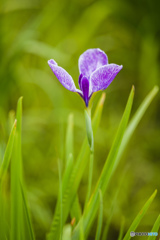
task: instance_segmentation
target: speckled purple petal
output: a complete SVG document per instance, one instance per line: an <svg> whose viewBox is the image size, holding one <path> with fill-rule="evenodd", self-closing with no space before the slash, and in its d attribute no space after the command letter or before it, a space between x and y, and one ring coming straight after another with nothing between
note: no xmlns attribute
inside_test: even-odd
<svg viewBox="0 0 160 240"><path fill-rule="evenodd" d="M67 89L73 92L77 92L79 90L77 90L73 80L71 76L68 74L66 70L61 67L58 66L56 62L52 59L48 61L48 63L53 72L63 86Z"/></svg>
<svg viewBox="0 0 160 240"><path fill-rule="evenodd" d="M106 54L101 50L97 48L98 49L89 49L82 54L79 58L79 63L78 61L79 66L79 70L82 75L87 77L89 79L91 74L98 68L104 65L108 64L108 59Z"/></svg>
<svg viewBox="0 0 160 240"><path fill-rule="evenodd" d="M90 81L91 84L92 92L96 92L97 91L106 89L110 84L118 73L123 67L121 64L121 66L114 64L109 64L105 66L103 66L101 67L94 72L92 73Z"/></svg>

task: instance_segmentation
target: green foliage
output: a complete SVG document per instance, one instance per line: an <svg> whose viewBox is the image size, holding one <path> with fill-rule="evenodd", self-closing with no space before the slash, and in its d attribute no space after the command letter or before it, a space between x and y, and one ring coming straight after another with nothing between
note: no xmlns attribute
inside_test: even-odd
<svg viewBox="0 0 160 240"><path fill-rule="evenodd" d="M133 86L116 136L94 191L89 201L87 201L82 215L77 193L79 184L86 166L86 161L89 156L90 150L87 144L87 137L84 141L75 165L73 159L73 118L70 117L69 119L66 137L66 161L64 173L62 179L62 168L59 160L58 162L59 176L59 195L50 232L47 237L49 239L65 239L65 233L68 239L86 239L89 233L93 221L97 213L99 206L99 214L96 235L96 240L100 239L102 229L103 215L103 197L111 177L117 166L118 161L134 130L151 102L158 91L157 87L154 88L144 101L137 111L125 133L125 131L130 115L134 93L134 88ZM25 190L22 168L21 139L22 111L22 98L18 100L16 119L12 128L4 156L0 171L1 172L0 207L2 215L2 221L0 222L1 230L1 238L6 238L7 234L6 229L6 222L7 222L4 205L5 199L4 201L3 183L11 157L11 226L10 239L16 240L19 239L29 239L34 240L34 233L33 233ZM130 232L135 231L140 222L153 200L157 192L156 190L143 207L135 219L125 235L124 240L130 239ZM103 93L102 96L97 106L93 119L92 126L94 135L98 127L101 117L103 104L105 97ZM65 224L68 216L70 212L74 216L73 220L78 221L71 236L72 229ZM159 218L158 218L153 228L154 231L158 231L159 223ZM123 227L122 225L120 232L119 239L122 239ZM89 194L91 190L91 181L89 181ZM91 166L91 173L93 169L93 165ZM72 211L72 205L74 206Z"/></svg>
<svg viewBox="0 0 160 240"><path fill-rule="evenodd" d="M154 192L147 201L144 205L143 207L138 214L131 225L126 234L124 238L122 239L125 240L129 240L131 238L130 233L131 231L135 231L141 220L145 214L151 204L157 193L157 190L154 191Z"/></svg>
<svg viewBox="0 0 160 240"><path fill-rule="evenodd" d="M22 105L22 98L20 98L18 102L17 109L16 120L17 118L17 124L15 138L14 144L13 153L11 164L11 236L11 240L15 240L15 239L19 240L22 238L23 232L22 230L24 226L22 198L21 190L22 174L22 170L21 149L21 133Z"/></svg>
<svg viewBox="0 0 160 240"><path fill-rule="evenodd" d="M108 185L108 183L113 173L114 165L116 158L118 154L118 150L121 144L121 140L122 140L129 117L132 105L134 93L134 89L132 86L132 89L122 118L116 137L109 154L104 166L101 174L98 181L95 189L89 202L87 207L84 212L83 220L85 235L87 236L89 232L92 223L96 215L98 206L98 202L99 190L101 190L103 195ZM77 227L74 232L73 235L73 239L78 239L79 232L79 228Z"/></svg>
<svg viewBox="0 0 160 240"><path fill-rule="evenodd" d="M0 182L4 181L3 180L3 178L6 173L8 169L9 164L12 152L13 146L15 135L17 120L15 120L11 131L7 145L4 156L1 167L0 168Z"/></svg>
<svg viewBox="0 0 160 240"><path fill-rule="evenodd" d="M65 189L64 187L62 191L62 195L63 201L62 199L63 205L63 224L64 224L68 216L71 207L76 195L78 187L84 171L87 164L87 160L89 155L89 148L87 143L87 139L85 139L80 151L78 158L68 179L68 182L67 180L63 181L62 185L65 185ZM55 239L59 239L60 231L60 219L59 214L60 216L59 209L59 200L58 200L52 224L51 230L47 238L49 240L54 238ZM100 121L104 100L104 96L103 94L98 104L94 114L92 126L94 134L95 133L98 127Z"/></svg>
<svg viewBox="0 0 160 240"><path fill-rule="evenodd" d="M0 170L1 174L0 191L0 207L1 213L0 230L0 235L1 239L11 239L15 240L22 239L35 240L34 236L28 208L27 200L26 199L23 181L22 171L21 148L21 132L22 110L22 98L20 98L18 102L17 109L16 119L14 122L5 152L4 157ZM10 160L11 158L11 164L11 203L10 201L11 209L11 214L8 221L7 217L7 213L8 207L5 202L7 200L5 195L6 187L6 176ZM11 224L10 228L12 230L8 232L7 225L11 220Z"/></svg>
<svg viewBox="0 0 160 240"><path fill-rule="evenodd" d="M152 233L155 232L153 233L158 233L159 232L160 224L160 215L159 215L156 220L151 231ZM149 235L148 240L154 240L158 237L154 236L150 236Z"/></svg>
<svg viewBox="0 0 160 240"><path fill-rule="evenodd" d="M99 203L99 213L97 227L96 235L95 239L98 240L100 239L102 227L103 219L103 198L101 190L99 190L99 200L100 198Z"/></svg>

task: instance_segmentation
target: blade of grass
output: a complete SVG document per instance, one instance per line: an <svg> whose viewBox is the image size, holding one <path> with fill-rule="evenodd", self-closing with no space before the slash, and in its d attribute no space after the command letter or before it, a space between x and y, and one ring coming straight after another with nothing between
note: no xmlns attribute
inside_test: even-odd
<svg viewBox="0 0 160 240"><path fill-rule="evenodd" d="M6 221L4 207L4 201L2 189L2 185L1 187L0 192L0 217L1 215L0 220L0 239L4 239L6 238L6 234L5 230L6 228L5 224L6 226Z"/></svg>
<svg viewBox="0 0 160 240"><path fill-rule="evenodd" d="M16 124L17 120L15 120L15 121L12 128L7 145L4 155L2 163L0 170L0 216L1 214L0 221L0 239L5 239L6 233L6 216L4 204L5 199L4 198L4 181L5 175L8 169L9 163L11 158L14 141L16 128Z"/></svg>
<svg viewBox="0 0 160 240"><path fill-rule="evenodd" d="M13 153L11 163L11 230L10 239L13 240L34 240L34 235L32 230L31 223L29 215L29 211L27 201L25 195L25 189L23 181L22 172L22 167L21 146L21 136L22 114L22 97L18 100L16 117L17 121L17 126L15 134L15 139L13 149Z"/></svg>
<svg viewBox="0 0 160 240"><path fill-rule="evenodd" d="M116 167L124 151L124 150L132 135L144 114L159 90L158 86L154 86L154 87L146 97L143 101L134 115L131 120L125 132L121 145L116 162L115 168Z"/></svg>
<svg viewBox="0 0 160 240"><path fill-rule="evenodd" d="M61 171L61 167L60 160L58 160L58 165L59 179L59 192L60 206L60 238L58 239L62 240L63 228L63 215L62 200L62 179L61 174L62 176Z"/></svg>
<svg viewBox="0 0 160 240"><path fill-rule="evenodd" d="M16 116L17 122L17 129L16 129L14 145L13 150L13 155L11 163L11 232L10 236L11 240L21 240L23 239L22 234L23 219L22 214L23 210L22 203L22 197L21 192L20 181L22 180L21 151L21 131L22 111L22 98L20 98L17 105L17 112Z"/></svg>
<svg viewBox="0 0 160 240"><path fill-rule="evenodd" d="M141 220L147 211L152 202L155 197L157 193L157 190L154 191L154 192L147 201L142 208L132 223L127 232L124 238L122 239L125 240L129 240L131 238L130 233L130 232L135 231Z"/></svg>
<svg viewBox="0 0 160 240"><path fill-rule="evenodd" d="M157 232L157 234L160 227L160 215L159 215L155 222L151 231L151 232L155 232L153 233ZM156 240L157 236L150 236L149 235L148 240Z"/></svg>
<svg viewBox="0 0 160 240"><path fill-rule="evenodd" d="M75 199L78 187L80 183L82 176L87 164L90 151L87 141L87 138L85 138L76 162L72 171L71 170L70 178L68 178L68 182L67 180L65 184L66 187L63 193L63 224L64 224L68 216L71 206L73 203ZM47 239L49 240L56 239L54 240L59 239L60 229L60 219L58 209L56 205L56 210L54 216L50 232ZM103 106L103 105L105 98L105 94L103 93L101 98L97 105L93 119L92 126L94 134L95 134L98 128L101 117Z"/></svg>
<svg viewBox="0 0 160 240"><path fill-rule="evenodd" d="M65 203L68 197L69 192L68 185L67 187L68 183L73 167L73 157L71 153L69 156L68 162L67 160L68 163L65 170L62 181L62 208ZM60 215L61 215L60 212L60 206L61 202L60 195L59 195L56 206L54 217L54 224L52 226L52 231L54 234L57 230L57 225L59 228L60 220L61 222ZM50 236L50 232L47 237L47 239L50 239L51 235Z"/></svg>
<svg viewBox="0 0 160 240"><path fill-rule="evenodd" d="M15 136L16 126L17 120L15 120L11 131L7 145L4 156L0 170L0 182L7 171L11 157L12 153L13 145Z"/></svg>
<svg viewBox="0 0 160 240"><path fill-rule="evenodd" d="M123 184L125 177L126 169L122 175L116 190L115 193L114 198L113 196L112 202L108 216L107 221L106 220L104 231L103 230L102 240L106 240L107 238L108 233L111 221L114 213L114 209L115 209L118 197L120 190L123 185Z"/></svg>
<svg viewBox="0 0 160 240"><path fill-rule="evenodd" d="M68 225L65 225L63 229L63 233L62 240L71 240L71 236L72 228L70 224L66 224Z"/></svg>
<svg viewBox="0 0 160 240"><path fill-rule="evenodd" d="M66 164L67 166L67 161L69 158L69 156L71 153L73 157L73 114L70 114L68 118L68 123L66 135L66 143L65 147L66 151Z"/></svg>
<svg viewBox="0 0 160 240"><path fill-rule="evenodd" d="M74 147L73 146L73 129L74 121L73 114L70 114L68 118L68 123L66 135L66 146L65 144L66 148L66 167L68 164L68 160L71 153L73 157L74 152L73 151ZM70 212L72 220L74 218L75 218L77 222L78 222L81 216L81 208L79 202L78 195L76 195L75 200L72 205L71 212Z"/></svg>
<svg viewBox="0 0 160 240"><path fill-rule="evenodd" d="M77 193L74 201L72 205L71 214L71 218L73 219L74 217L77 223L80 219L82 212L81 207L79 201L79 200Z"/></svg>
<svg viewBox="0 0 160 240"><path fill-rule="evenodd" d="M103 191L99 190L99 211L98 222L97 227L96 236L95 240L99 240L101 235L102 226L103 218L103 199L102 192Z"/></svg>
<svg viewBox="0 0 160 240"><path fill-rule="evenodd" d="M83 222L83 217L81 217L80 222L80 240L85 240L84 235Z"/></svg>
<svg viewBox="0 0 160 240"><path fill-rule="evenodd" d="M35 240L34 234L31 221L29 210L27 200L25 195L24 186L23 187L21 183L21 190L23 202L23 204L25 216L24 220L25 224L26 232L25 230L25 235L26 239L31 240Z"/></svg>
<svg viewBox="0 0 160 240"><path fill-rule="evenodd" d="M127 125L130 114L133 101L134 93L134 87L132 87L124 113L115 139L108 156L100 176L93 194L92 195L87 207L83 215L83 220L85 236L86 238L88 234L92 223L96 215L98 207L98 201L99 189L101 189L103 195L108 185L108 183L112 175L114 170L114 166L118 153L125 130ZM79 225L77 225L77 226L73 232L72 240L73 239L78 239L79 237Z"/></svg>
<svg viewBox="0 0 160 240"><path fill-rule="evenodd" d="M118 240L122 240L124 229L124 218L122 218L120 230Z"/></svg>

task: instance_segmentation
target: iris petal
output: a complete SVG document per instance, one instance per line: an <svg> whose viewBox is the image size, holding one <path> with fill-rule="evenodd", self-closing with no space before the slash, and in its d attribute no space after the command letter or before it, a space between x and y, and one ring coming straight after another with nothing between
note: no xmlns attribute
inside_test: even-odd
<svg viewBox="0 0 160 240"><path fill-rule="evenodd" d="M78 92L78 90L77 90L73 80L71 76L68 74L66 70L61 67L58 66L56 62L52 59L48 61L48 63L51 69L62 85L67 89L73 92Z"/></svg>
<svg viewBox="0 0 160 240"><path fill-rule="evenodd" d="M121 66L114 64L109 64L105 66L103 66L101 67L94 72L92 74L90 79L91 89L92 87L92 92L96 92L97 91L106 89L110 84L118 73L123 67L121 64Z"/></svg>
<svg viewBox="0 0 160 240"><path fill-rule="evenodd" d="M89 49L82 54L79 58L79 63L78 61L79 66L79 70L82 75L87 77L89 79L91 74L98 68L104 65L108 64L108 59L106 54L101 50L97 48L98 49Z"/></svg>
<svg viewBox="0 0 160 240"><path fill-rule="evenodd" d="M89 95L89 82L87 78L86 77L82 77L81 82L81 89L83 93L83 98L87 107L88 107Z"/></svg>

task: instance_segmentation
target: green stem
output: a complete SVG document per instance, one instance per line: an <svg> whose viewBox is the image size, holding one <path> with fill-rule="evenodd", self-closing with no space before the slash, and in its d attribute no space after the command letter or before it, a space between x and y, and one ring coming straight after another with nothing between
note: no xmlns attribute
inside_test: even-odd
<svg viewBox="0 0 160 240"><path fill-rule="evenodd" d="M58 161L58 165L59 179L59 189L60 203L60 238L58 239L62 240L63 228L63 219L62 204L62 179L61 174L62 176L61 171L61 164L59 159Z"/></svg>
<svg viewBox="0 0 160 240"><path fill-rule="evenodd" d="M85 202L85 206L84 209L85 209L89 201L89 200L91 193L92 182L93 170L94 154L94 141L92 125L91 120L91 109L89 108L88 107L85 111L86 128L86 131L88 142L90 149L90 158L89 167L88 184L88 188Z"/></svg>
<svg viewBox="0 0 160 240"><path fill-rule="evenodd" d="M89 168L88 183L88 187L87 194L85 202L85 209L87 205L88 204L91 193L92 182L93 170L94 156L94 152L92 151L90 151L90 157Z"/></svg>

